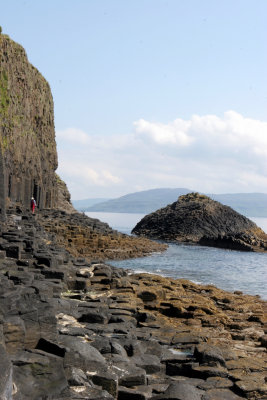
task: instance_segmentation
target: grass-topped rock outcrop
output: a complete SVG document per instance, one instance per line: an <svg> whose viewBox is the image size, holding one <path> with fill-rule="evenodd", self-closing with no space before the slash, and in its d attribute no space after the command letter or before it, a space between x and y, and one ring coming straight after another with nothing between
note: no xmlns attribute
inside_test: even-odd
<svg viewBox="0 0 267 400"><path fill-rule="evenodd" d="M166 241L191 242L203 245L249 251L267 251L267 234L253 222L235 211L231 208L198 193L191 193L179 197L177 201L146 216L136 225L132 232L138 235L159 239Z"/></svg>

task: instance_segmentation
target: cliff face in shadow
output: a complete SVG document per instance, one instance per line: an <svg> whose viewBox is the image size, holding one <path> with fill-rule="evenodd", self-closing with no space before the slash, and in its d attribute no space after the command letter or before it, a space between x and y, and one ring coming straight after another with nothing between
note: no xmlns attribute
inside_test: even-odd
<svg viewBox="0 0 267 400"><path fill-rule="evenodd" d="M6 197L14 202L18 202L29 207L30 197L34 196L40 208L51 207L55 205L57 198L57 185L55 173L57 166L57 155L55 138L53 100L49 85L37 69L30 64L24 49L18 44L13 41L6 35L0 34L0 167L0 179L1 187L0 192L2 215Z"/></svg>
<svg viewBox="0 0 267 400"><path fill-rule="evenodd" d="M191 242L210 246L250 251L267 251L267 236L255 223L228 207L203 195L196 193L191 193L180 197L178 201L144 217L135 227L132 232L138 235L170 241Z"/></svg>

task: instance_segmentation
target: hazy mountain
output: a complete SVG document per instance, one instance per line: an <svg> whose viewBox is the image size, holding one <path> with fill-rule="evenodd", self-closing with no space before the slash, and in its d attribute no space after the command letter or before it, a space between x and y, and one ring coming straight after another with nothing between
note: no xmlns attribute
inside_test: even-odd
<svg viewBox="0 0 267 400"><path fill-rule="evenodd" d="M108 198L92 198L90 199L76 200L72 200L72 203L75 208L80 211L84 211L85 209L94 205L98 203L105 202L109 200Z"/></svg>
<svg viewBox="0 0 267 400"><path fill-rule="evenodd" d="M106 212L133 213L140 213L147 214L165 206L177 200L179 196L193 191L193 190L182 188L171 189L167 188L160 188L132 193L115 199L99 202L83 210L83 211ZM267 194L263 193L239 193L235 194L208 194L209 197L233 208L233 209L246 216L255 217L267 217Z"/></svg>
<svg viewBox="0 0 267 400"><path fill-rule="evenodd" d="M165 206L171 202L175 201L180 195L189 193L191 190L184 188L171 189L165 188L160 189L155 189L137 192L125 195L121 197L107 201L96 204L93 206L89 207L84 211L97 211L108 212L131 213L149 213L157 209Z"/></svg>
<svg viewBox="0 0 267 400"><path fill-rule="evenodd" d="M235 194L208 194L211 198L231 207L235 210L242 214L246 216L255 217L267 217L267 193L237 193Z"/></svg>

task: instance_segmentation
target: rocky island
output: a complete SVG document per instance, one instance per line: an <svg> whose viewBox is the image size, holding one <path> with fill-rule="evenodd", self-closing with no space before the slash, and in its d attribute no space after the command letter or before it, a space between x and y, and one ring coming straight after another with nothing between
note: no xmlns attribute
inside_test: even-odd
<svg viewBox="0 0 267 400"><path fill-rule="evenodd" d="M29 64L24 49L6 36L0 34L0 217L0 400L106 400L215 400L266 399L267 393L266 375L267 371L267 303L256 296L245 295L240 292L229 293L212 286L200 286L184 279L176 280L148 274L132 274L128 271L110 266L106 260L133 257L164 249L161 244L120 234L101 221L89 218L76 212L71 205L67 187L55 173L57 158L53 120L53 104L49 86L37 70ZM37 201L37 214L32 214L29 209L29 199L33 194Z"/></svg>
<svg viewBox="0 0 267 400"><path fill-rule="evenodd" d="M132 232L134 234L161 240L166 241L190 242L202 245L226 248L231 249L249 251L267 251L267 234L252 221L235 211L231 208L211 199L207 196L196 193L188 193L190 194L180 196L177 201L146 216L136 225Z"/></svg>

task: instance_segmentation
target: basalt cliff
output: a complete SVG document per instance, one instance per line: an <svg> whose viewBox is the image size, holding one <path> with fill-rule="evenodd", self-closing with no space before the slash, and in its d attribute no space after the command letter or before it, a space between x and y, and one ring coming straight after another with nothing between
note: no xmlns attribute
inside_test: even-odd
<svg viewBox="0 0 267 400"><path fill-rule="evenodd" d="M231 208L211 199L207 196L196 193L189 194L180 196L177 201L144 217L135 227L132 232L138 235L169 241L187 242L196 243L203 245L248 251L267 251L267 234L253 222L235 211Z"/></svg>
<svg viewBox="0 0 267 400"><path fill-rule="evenodd" d="M0 196L2 200L1 209L3 210L7 198L14 202L18 202L28 206L31 196L35 197L39 208L54 207L57 200L57 185L55 173L57 166L57 156L54 126L53 101L49 85L37 69L29 63L24 49L3 33L0 37L0 113L1 117L0 124Z"/></svg>

